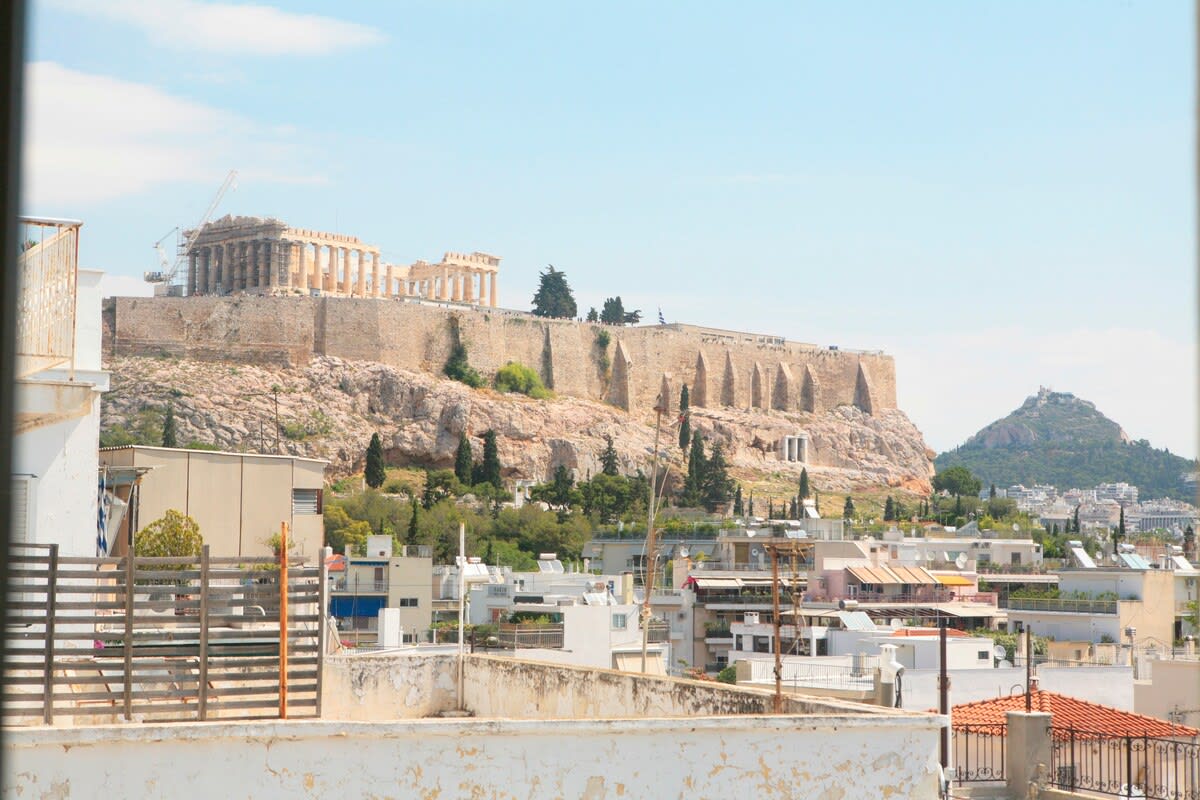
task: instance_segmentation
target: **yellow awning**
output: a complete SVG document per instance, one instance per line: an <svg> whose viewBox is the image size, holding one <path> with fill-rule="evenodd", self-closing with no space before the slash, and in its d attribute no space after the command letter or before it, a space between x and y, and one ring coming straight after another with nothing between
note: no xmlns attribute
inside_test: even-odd
<svg viewBox="0 0 1200 800"><path fill-rule="evenodd" d="M939 584L946 586L974 586L975 582L960 575L935 575Z"/></svg>

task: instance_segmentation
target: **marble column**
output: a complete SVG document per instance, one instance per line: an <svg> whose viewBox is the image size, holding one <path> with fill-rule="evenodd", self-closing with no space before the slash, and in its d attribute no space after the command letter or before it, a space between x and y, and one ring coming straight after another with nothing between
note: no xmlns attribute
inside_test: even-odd
<svg viewBox="0 0 1200 800"><path fill-rule="evenodd" d="M342 248L333 248L335 254L334 257L335 262L341 269L341 279L337 290L343 295L348 297L351 293L351 277L349 257L349 252L348 248Z"/></svg>
<svg viewBox="0 0 1200 800"><path fill-rule="evenodd" d="M222 264L221 268L222 278L222 294L230 294L233 290L233 286L235 262L235 252L233 243L228 243L222 246Z"/></svg>
<svg viewBox="0 0 1200 800"><path fill-rule="evenodd" d="M197 269L198 255L193 249L188 255L187 290L187 295L195 295L197 292Z"/></svg>
<svg viewBox="0 0 1200 800"><path fill-rule="evenodd" d="M497 273L492 271L489 275L489 306L493 308L497 306Z"/></svg>
<svg viewBox="0 0 1200 800"><path fill-rule="evenodd" d="M362 250L354 250L355 255L357 274L356 296L362 298L366 297L366 271L367 263Z"/></svg>
<svg viewBox="0 0 1200 800"><path fill-rule="evenodd" d="M204 248L204 262L207 268L205 287L205 294L216 294L219 290L218 256L214 247L209 246Z"/></svg>
<svg viewBox="0 0 1200 800"><path fill-rule="evenodd" d="M474 303L474 286L475 272L468 270L464 272L462 277L464 281L463 294L462 300L466 303Z"/></svg>
<svg viewBox="0 0 1200 800"><path fill-rule="evenodd" d="M264 278L264 266L260 240L253 240L247 244L247 289L259 288L265 285Z"/></svg>
<svg viewBox="0 0 1200 800"><path fill-rule="evenodd" d="M307 295L308 292L308 279L306 257L306 244L298 241L295 245L297 259L296 281L295 286Z"/></svg>
<svg viewBox="0 0 1200 800"><path fill-rule="evenodd" d="M383 296L388 296L381 292L381 268L379 260L379 253L371 253L372 275L372 296L377 298ZM390 283L390 275L387 289L389 293L391 288Z"/></svg>
<svg viewBox="0 0 1200 800"><path fill-rule="evenodd" d="M441 283L440 300L447 300L451 299L450 288L448 282L448 270L444 267L441 272Z"/></svg>

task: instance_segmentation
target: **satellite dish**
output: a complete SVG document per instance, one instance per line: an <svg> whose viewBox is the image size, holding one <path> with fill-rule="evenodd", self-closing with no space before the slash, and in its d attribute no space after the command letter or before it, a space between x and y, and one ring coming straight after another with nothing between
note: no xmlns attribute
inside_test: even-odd
<svg viewBox="0 0 1200 800"><path fill-rule="evenodd" d="M1015 533L1016 532L1020 530L1020 528L1019 524L1013 522L1012 529Z"/></svg>
<svg viewBox="0 0 1200 800"><path fill-rule="evenodd" d="M959 553L955 560L955 565L959 570L963 570L966 566L968 561L967 557L965 553Z"/></svg>
<svg viewBox="0 0 1200 800"><path fill-rule="evenodd" d="M754 548L750 551L752 556L756 556L760 555L761 552L759 548Z"/></svg>
<svg viewBox="0 0 1200 800"><path fill-rule="evenodd" d="M679 553L679 558L689 558L690 551L688 547L685 546L680 548Z"/></svg>
<svg viewBox="0 0 1200 800"><path fill-rule="evenodd" d="M1006 655L1006 651L1004 647L997 644L993 649L993 653L996 658L1004 659Z"/></svg>
<svg viewBox="0 0 1200 800"><path fill-rule="evenodd" d="M1007 660L1002 660L999 664L999 668L1007 669L1012 668L1013 664Z"/></svg>

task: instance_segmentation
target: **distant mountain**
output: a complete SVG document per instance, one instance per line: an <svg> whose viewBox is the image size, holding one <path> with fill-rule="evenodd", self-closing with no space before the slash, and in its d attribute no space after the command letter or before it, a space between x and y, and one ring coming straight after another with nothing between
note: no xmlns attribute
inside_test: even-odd
<svg viewBox="0 0 1200 800"><path fill-rule="evenodd" d="M1145 439L1133 443L1119 425L1098 411L1094 404L1068 393L1052 392L1043 388L1011 414L986 426L962 445L939 455L934 462L938 472L953 465L965 465L985 483L1002 488L1015 484L1050 484L1063 488L1089 488L1104 482L1124 481L1139 486L1141 499L1168 497L1195 502L1192 490L1185 487L1182 477L1197 470L1196 462L1152 447Z"/></svg>

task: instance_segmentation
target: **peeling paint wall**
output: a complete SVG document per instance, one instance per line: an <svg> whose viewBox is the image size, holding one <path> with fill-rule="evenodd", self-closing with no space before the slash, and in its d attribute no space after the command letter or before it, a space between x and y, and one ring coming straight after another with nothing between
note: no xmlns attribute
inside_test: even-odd
<svg viewBox="0 0 1200 800"><path fill-rule="evenodd" d="M385 723L307 722L216 723L65 729L26 729L5 734L2 794L8 798L197 798L342 797L515 800L655 798L818 798L829 800L859 798L932 799L937 797L935 718L861 717L748 717L683 720L650 719L606 721L427 720Z"/></svg>

